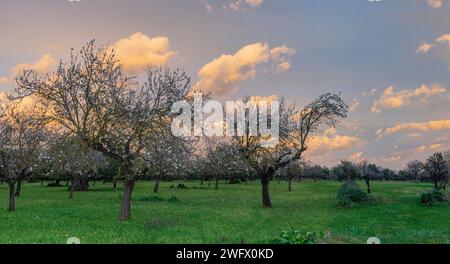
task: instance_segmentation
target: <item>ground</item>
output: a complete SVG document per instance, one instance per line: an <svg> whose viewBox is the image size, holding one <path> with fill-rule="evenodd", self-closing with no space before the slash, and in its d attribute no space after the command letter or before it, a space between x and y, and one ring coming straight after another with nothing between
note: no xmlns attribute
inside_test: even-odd
<svg viewBox="0 0 450 264"><path fill-rule="evenodd" d="M162 182L159 196L165 200L145 199L152 195L152 183L139 181L133 194L132 219L123 223L118 221L121 188L114 190L111 183L103 185L100 181L87 192L75 194L74 199L69 201L67 187L48 188L39 184L24 184L23 195L17 199L17 211L11 213L6 211L8 192L6 184L0 185L0 243L65 243L69 237L79 237L82 243L269 243L284 230L295 229L333 234L327 242L334 243L365 243L367 238L375 236L380 238L383 243L450 243L450 203L432 207L424 206L419 203L419 196L424 190L431 189L431 184L424 184L392 182L373 182L373 195L380 201L374 205L349 208L341 208L337 206L335 196L340 183L330 181L294 183L292 192L287 192L287 183L273 181L271 185L273 209L263 209L261 205L260 183L256 182L245 184L232 185L223 183L218 191L206 184L201 187L200 182L185 182L189 189L168 188L177 182Z"/></svg>

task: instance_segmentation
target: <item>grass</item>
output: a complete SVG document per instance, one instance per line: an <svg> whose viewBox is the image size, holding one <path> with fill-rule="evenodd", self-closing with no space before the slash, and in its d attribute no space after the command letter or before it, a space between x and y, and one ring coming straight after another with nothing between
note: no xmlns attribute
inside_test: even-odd
<svg viewBox="0 0 450 264"><path fill-rule="evenodd" d="M98 183L87 192L74 194L74 199L69 200L66 186L50 188L36 184L24 184L22 197L17 198L17 211L11 213L6 211L8 192L6 184L0 186L0 243L64 243L70 237L79 237L83 243L269 243L284 230L295 229L333 234L328 243L365 243L368 237L377 236L384 243L450 243L450 204L444 204L432 207L424 206L419 203L419 197L422 192L432 187L428 184L385 182L373 182L373 194L379 202L373 205L348 208L337 207L336 192L341 183L328 181L294 183L294 192L288 192L286 182L279 183L271 182L273 209L263 209L261 205L260 183L256 182L236 185L221 184L219 191L212 188L191 188L200 186L198 182L187 182L188 189L168 188L175 183L161 182L159 199L153 196L151 182L138 182L133 194L132 219L121 224L118 218L121 189L114 190L111 185Z"/></svg>

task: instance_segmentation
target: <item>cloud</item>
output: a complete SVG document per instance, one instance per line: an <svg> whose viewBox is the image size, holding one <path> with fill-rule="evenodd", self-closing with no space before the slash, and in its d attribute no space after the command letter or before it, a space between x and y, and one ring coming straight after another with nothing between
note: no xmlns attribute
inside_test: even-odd
<svg viewBox="0 0 450 264"><path fill-rule="evenodd" d="M253 8L257 8L261 6L263 4L264 0L234 0L227 4L222 5L224 9L226 9L234 11L247 11L247 9L248 7Z"/></svg>
<svg viewBox="0 0 450 264"><path fill-rule="evenodd" d="M33 63L23 63L13 67L11 70L14 76L15 75L19 74L24 70L33 70L40 74L44 74L49 72L50 71L52 67L56 65L56 61L52 56L51 54L44 54L37 62Z"/></svg>
<svg viewBox="0 0 450 264"><path fill-rule="evenodd" d="M265 1L263 0L245 0L246 3L254 7L258 7Z"/></svg>
<svg viewBox="0 0 450 264"><path fill-rule="evenodd" d="M423 85L413 90L404 90L397 92L394 91L393 85L385 89L381 98L373 103L371 111L374 113L380 113L382 109L397 109L410 104L413 98L424 100L429 97L440 94L445 93L446 89L439 85L427 86L428 85Z"/></svg>
<svg viewBox="0 0 450 264"><path fill-rule="evenodd" d="M427 0L429 6L433 8L433 9L437 9L442 7L444 0Z"/></svg>
<svg viewBox="0 0 450 264"><path fill-rule="evenodd" d="M370 96L374 95L377 91L377 89L372 89L369 91L365 91L361 94L364 96Z"/></svg>
<svg viewBox="0 0 450 264"><path fill-rule="evenodd" d="M209 2L205 1L204 2L205 10L209 13L211 13L214 9L213 7Z"/></svg>
<svg viewBox="0 0 450 264"><path fill-rule="evenodd" d="M408 123L397 125L393 127L386 129L386 133L393 134L391 133L396 133L404 130L415 131L437 131L450 130L450 120L435 120L437 121L432 121L421 123Z"/></svg>
<svg viewBox="0 0 450 264"><path fill-rule="evenodd" d="M450 131L450 120L433 120L435 121L431 121L419 123L407 123L399 124L395 126L391 127L388 128L383 131L382 129L377 130L376 134L379 139L383 137L384 135L397 133L405 131L410 132L415 132L419 131L423 132L436 131Z"/></svg>
<svg viewBox="0 0 450 264"><path fill-rule="evenodd" d="M276 62L276 68L278 72L283 72L289 70L291 66L290 59L296 52L294 49L290 48L285 45L277 47L276 47L270 50L270 55L272 59Z"/></svg>
<svg viewBox="0 0 450 264"><path fill-rule="evenodd" d="M421 53L427 53L432 49L439 45L436 44L443 44L448 46L449 49L450 47L450 34L444 34L440 36L435 40L436 45L425 43L418 47L417 51L416 49L416 54ZM450 66L449 69L450 71Z"/></svg>
<svg viewBox="0 0 450 264"><path fill-rule="evenodd" d="M431 44L425 43L421 45L417 48L416 53L417 54L422 53L426 53L430 51L433 47L433 45Z"/></svg>
<svg viewBox="0 0 450 264"><path fill-rule="evenodd" d="M444 34L442 35L436 39L436 42L439 43L443 43L449 45L450 48L450 34Z"/></svg>
<svg viewBox="0 0 450 264"><path fill-rule="evenodd" d="M142 33L138 32L126 38L118 40L114 46L117 53L118 58L127 72L136 74L142 72L147 66L158 66L166 64L173 57L178 53L170 49L170 42L169 38L162 36L152 38Z"/></svg>
<svg viewBox="0 0 450 264"><path fill-rule="evenodd" d="M1 77L0 75L0 85L8 83L10 79L6 77Z"/></svg>
<svg viewBox="0 0 450 264"><path fill-rule="evenodd" d="M349 112L353 112L357 109L360 104L358 100L355 97L349 107Z"/></svg>
<svg viewBox="0 0 450 264"><path fill-rule="evenodd" d="M319 136L311 137L308 143L309 145L309 152L315 155L321 155L331 151L339 151L350 150L356 148L362 147L367 142L360 138L352 136L334 135L333 136L329 135Z"/></svg>
<svg viewBox="0 0 450 264"><path fill-rule="evenodd" d="M256 77L256 69L258 65L266 63L272 60L276 63L279 63L282 58L285 59L293 55L293 51L285 46L277 47L270 49L267 43L258 42L253 44L247 45L240 49L234 54L224 54L213 60L202 67L198 73L199 80L194 86L192 90L207 93L211 93L219 96L223 96L237 92L238 89L237 84L242 81Z"/></svg>
<svg viewBox="0 0 450 264"><path fill-rule="evenodd" d="M357 152L359 153L355 153L349 156L348 159L348 160L353 162L357 162L363 159L364 157L364 153L362 152Z"/></svg>

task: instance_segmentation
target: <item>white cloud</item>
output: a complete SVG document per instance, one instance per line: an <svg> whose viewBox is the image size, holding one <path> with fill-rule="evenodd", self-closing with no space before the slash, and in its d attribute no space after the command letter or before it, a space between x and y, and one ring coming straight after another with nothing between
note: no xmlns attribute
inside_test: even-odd
<svg viewBox="0 0 450 264"><path fill-rule="evenodd" d="M364 159L364 153L362 152L357 152L359 153L355 153L349 156L348 159L350 161L355 162L362 161L360 160Z"/></svg>
<svg viewBox="0 0 450 264"><path fill-rule="evenodd" d="M405 123L396 125L388 128L383 131L382 129L377 130L376 135L380 140L384 135L397 133L405 131L407 132L422 131L420 132L439 131L450 131L450 120L434 120L426 122L421 122ZM412 133L408 133L409 136Z"/></svg>
<svg viewBox="0 0 450 264"><path fill-rule="evenodd" d="M13 67L11 70L14 76L15 75L19 74L24 70L33 70L40 74L44 74L49 72L50 71L52 67L56 65L56 60L50 55L52 54L44 54L37 62L33 63L23 63Z"/></svg>
<svg viewBox="0 0 450 264"><path fill-rule="evenodd" d="M1 77L0 75L0 85L3 84L4 84L8 83L10 79L6 77Z"/></svg>
<svg viewBox="0 0 450 264"><path fill-rule="evenodd" d="M429 6L435 9L441 8L443 4L444 0L427 0Z"/></svg>
<svg viewBox="0 0 450 264"><path fill-rule="evenodd" d="M418 99L424 100L431 96L445 93L446 89L440 85L426 86L428 85L423 85L413 90L403 90L395 93L393 86L386 88L383 93L379 100L378 100L373 103L371 111L374 113L380 113L382 109L397 109L410 104L413 98Z"/></svg>
<svg viewBox="0 0 450 264"><path fill-rule="evenodd" d="M177 52L170 49L170 42L169 38L162 36L152 38L142 33L138 32L126 38L120 39L114 46L118 57L124 68L124 70L130 73L139 73L149 66L158 66L166 64L171 58L177 54Z"/></svg>
<svg viewBox="0 0 450 264"><path fill-rule="evenodd" d="M365 91L361 94L364 96L371 96L375 94L377 90L378 89L372 89L369 91Z"/></svg>
<svg viewBox="0 0 450 264"><path fill-rule="evenodd" d="M421 45L417 48L416 53L416 54L423 53L428 53L433 47L433 45L431 44L425 43Z"/></svg>
<svg viewBox="0 0 450 264"><path fill-rule="evenodd" d="M257 8L261 6L263 4L264 0L234 0L225 5L224 3L223 8L226 9L234 11L248 11L247 7L248 8Z"/></svg>
<svg viewBox="0 0 450 264"><path fill-rule="evenodd" d="M444 34L442 35L436 39L436 42L439 43L443 43L449 45L450 48L450 34Z"/></svg>
<svg viewBox="0 0 450 264"><path fill-rule="evenodd" d="M353 112L357 109L360 104L358 100L355 97L349 107L349 112Z"/></svg>
<svg viewBox="0 0 450 264"><path fill-rule="evenodd" d="M275 61L276 65L277 72L281 72L289 70L291 66L290 59L296 52L294 49L290 48L285 45L277 47L271 49L270 52L271 58Z"/></svg>
<svg viewBox="0 0 450 264"><path fill-rule="evenodd" d="M245 46L237 51L235 54L224 54L213 60L202 67L198 73L199 80L194 86L192 90L207 93L211 93L219 96L223 96L237 92L238 89L237 84L242 81L256 77L257 66L268 62L273 61L278 64L281 58L287 60L293 54L292 50L284 46L269 49L269 44L260 42Z"/></svg>
<svg viewBox="0 0 450 264"><path fill-rule="evenodd" d="M362 139L358 137L351 136L337 135L324 135L322 136L317 136L311 137L308 143L309 145L308 151L312 155L321 155L327 153L331 151L339 151L350 150L356 148L362 147L367 142Z"/></svg>

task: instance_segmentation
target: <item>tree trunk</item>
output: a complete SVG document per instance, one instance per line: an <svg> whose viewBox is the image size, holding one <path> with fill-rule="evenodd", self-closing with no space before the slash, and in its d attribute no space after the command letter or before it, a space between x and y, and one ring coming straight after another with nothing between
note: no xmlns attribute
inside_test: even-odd
<svg viewBox="0 0 450 264"><path fill-rule="evenodd" d="M113 187L115 190L117 186L117 182L115 179L113 182Z"/></svg>
<svg viewBox="0 0 450 264"><path fill-rule="evenodd" d="M72 199L73 197L73 195L75 191L75 181L72 181L71 184L70 188L69 199Z"/></svg>
<svg viewBox="0 0 450 264"><path fill-rule="evenodd" d="M76 192L83 191L88 191L89 183L89 181L85 179L76 179L73 181L71 181L72 186L74 186L74 191L78 191Z"/></svg>
<svg viewBox="0 0 450 264"><path fill-rule="evenodd" d="M263 207L266 208L271 208L272 206L270 196L269 186L270 180L270 174L268 173L261 175L262 191L262 195Z"/></svg>
<svg viewBox="0 0 450 264"><path fill-rule="evenodd" d="M370 195L371 192L370 185L370 181L367 177L365 180L367 186L367 190Z"/></svg>
<svg viewBox="0 0 450 264"><path fill-rule="evenodd" d="M159 189L160 180L158 176L155 177L155 182L154 186L153 193L158 193Z"/></svg>
<svg viewBox="0 0 450 264"><path fill-rule="evenodd" d="M120 216L120 221L124 221L128 220L131 216L131 200L132 192L134 187L135 181L133 180L126 179L124 182L124 189L122 201Z"/></svg>
<svg viewBox="0 0 450 264"><path fill-rule="evenodd" d="M288 180L288 191L291 192L292 190L292 177L289 177Z"/></svg>
<svg viewBox="0 0 450 264"><path fill-rule="evenodd" d="M218 190L219 188L219 183L220 177L218 173L216 176L215 185L215 189Z"/></svg>
<svg viewBox="0 0 450 264"><path fill-rule="evenodd" d="M16 188L15 195L16 197L20 197L21 193L22 181L20 178L17 182L17 186Z"/></svg>
<svg viewBox="0 0 450 264"><path fill-rule="evenodd" d="M15 183L11 182L12 183L8 183L9 187L9 204L8 211L15 211Z"/></svg>

